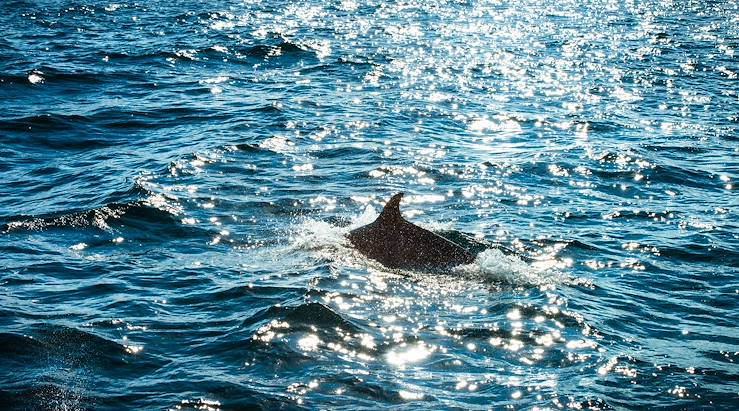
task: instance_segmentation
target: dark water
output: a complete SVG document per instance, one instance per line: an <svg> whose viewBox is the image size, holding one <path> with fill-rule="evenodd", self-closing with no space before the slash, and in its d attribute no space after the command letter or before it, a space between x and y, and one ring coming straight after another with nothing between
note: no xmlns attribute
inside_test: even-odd
<svg viewBox="0 0 739 411"><path fill-rule="evenodd" d="M4 1L0 5L0 379L0 408L5 409L577 409L728 409L739 406L739 195L739 4L735 1L558 2L545 8L538 2L239 2L213 1L47 2ZM406 191L405 217L480 252L475 263L447 275L389 271L348 248L344 233L372 220L390 194Z"/></svg>

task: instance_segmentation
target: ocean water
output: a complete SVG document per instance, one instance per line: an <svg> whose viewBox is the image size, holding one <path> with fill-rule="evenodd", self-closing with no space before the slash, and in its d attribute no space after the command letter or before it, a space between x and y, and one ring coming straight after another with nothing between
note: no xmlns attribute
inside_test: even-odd
<svg viewBox="0 0 739 411"><path fill-rule="evenodd" d="M735 1L489 1L174 1L7 1L0 6L0 408L14 410L208 409L731 409L739 406L739 4ZM391 194L406 192L402 208L407 219L442 234L478 254L475 263L443 274L389 270L359 255L344 238L347 231L372 221Z"/></svg>

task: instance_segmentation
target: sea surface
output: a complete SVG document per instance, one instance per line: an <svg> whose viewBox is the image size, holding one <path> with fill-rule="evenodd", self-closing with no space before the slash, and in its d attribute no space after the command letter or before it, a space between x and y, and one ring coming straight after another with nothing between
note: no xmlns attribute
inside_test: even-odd
<svg viewBox="0 0 739 411"><path fill-rule="evenodd" d="M735 1L239 1L1 1L0 9L0 410L476 409L517 410L595 409L737 410L739 403L739 2ZM444 273L387 269L350 248L345 234L373 220L393 193L402 192L404 217L477 253L476 262Z"/></svg>

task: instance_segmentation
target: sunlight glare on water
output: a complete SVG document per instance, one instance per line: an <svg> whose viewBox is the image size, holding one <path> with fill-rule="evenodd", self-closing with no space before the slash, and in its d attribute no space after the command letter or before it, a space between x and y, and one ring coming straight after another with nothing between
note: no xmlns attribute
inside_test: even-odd
<svg viewBox="0 0 739 411"><path fill-rule="evenodd" d="M0 401L10 409L397 409L701 409L726 408L739 401L736 364L739 342L732 319L738 317L737 133L739 5L735 2L473 2L424 1L216 2L83 3L10 1L0 6L4 36L0 46L0 331ZM403 191L402 216L474 252L475 262L442 273L389 269L363 256L345 238L350 231L374 221L390 196Z"/></svg>

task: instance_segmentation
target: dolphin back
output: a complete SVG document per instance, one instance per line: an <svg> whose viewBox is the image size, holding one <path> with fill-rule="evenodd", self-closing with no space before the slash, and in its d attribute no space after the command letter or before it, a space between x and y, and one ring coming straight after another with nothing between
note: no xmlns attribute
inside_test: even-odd
<svg viewBox="0 0 739 411"><path fill-rule="evenodd" d="M457 265L473 263L475 257L463 248L456 244L430 231L406 221L400 213L399 206L403 193L398 193L389 200L379 217L372 223L351 231L348 235L348 239L357 250L366 256L379 262L389 268L412 269L447 269Z"/></svg>

